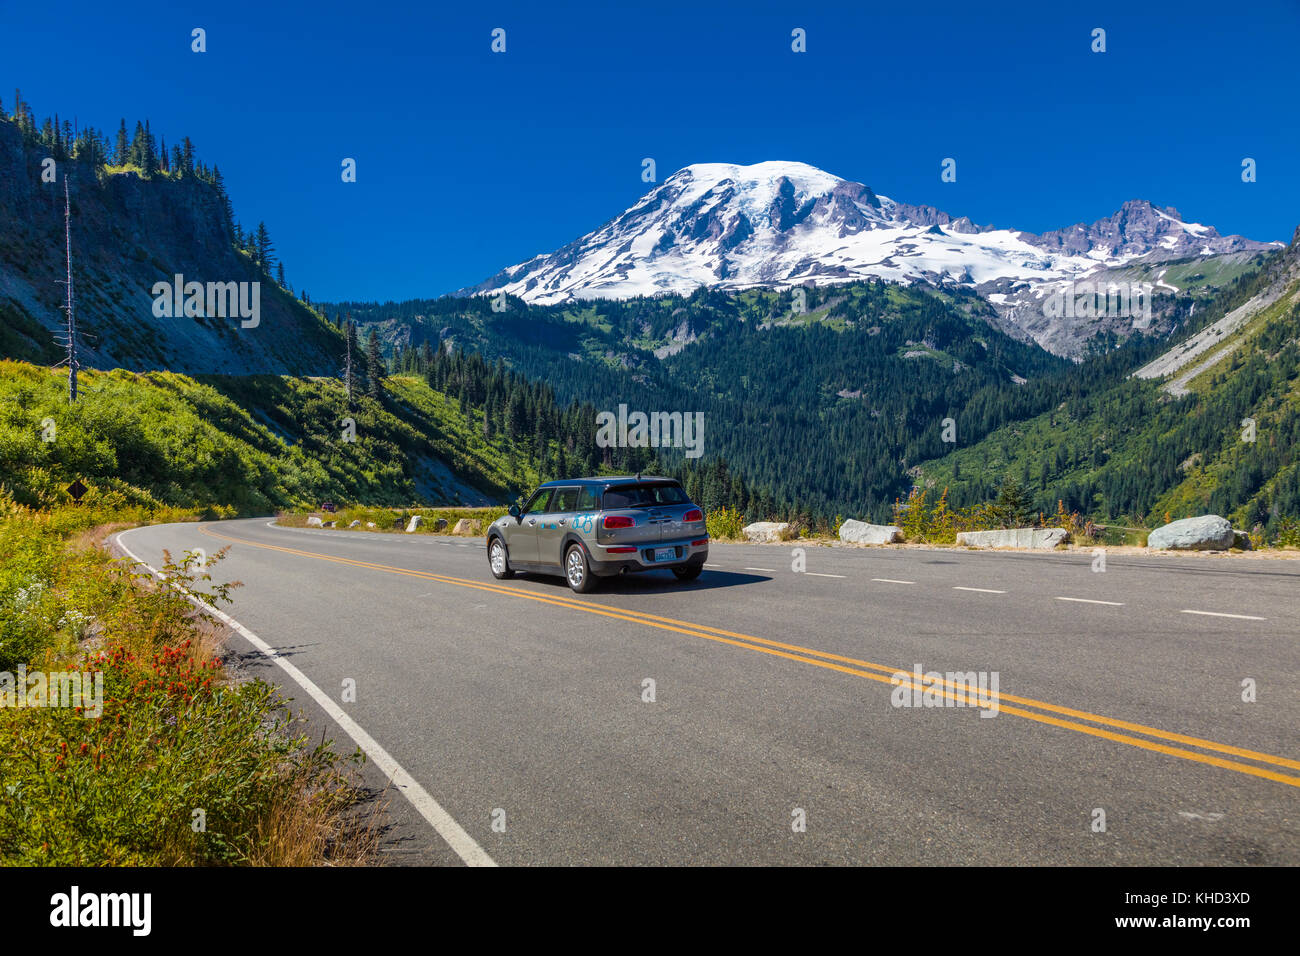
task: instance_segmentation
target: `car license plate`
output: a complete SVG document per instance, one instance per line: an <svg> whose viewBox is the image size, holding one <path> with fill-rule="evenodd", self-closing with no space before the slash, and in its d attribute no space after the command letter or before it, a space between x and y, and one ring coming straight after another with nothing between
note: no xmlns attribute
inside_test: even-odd
<svg viewBox="0 0 1300 956"><path fill-rule="evenodd" d="M655 550L654 555L654 560L658 562L675 560L676 556L676 552L675 548L660 548Z"/></svg>

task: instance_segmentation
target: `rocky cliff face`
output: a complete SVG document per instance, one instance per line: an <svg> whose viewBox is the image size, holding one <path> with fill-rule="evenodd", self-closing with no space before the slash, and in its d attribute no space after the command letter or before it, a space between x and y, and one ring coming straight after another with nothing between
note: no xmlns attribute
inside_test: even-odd
<svg viewBox="0 0 1300 956"><path fill-rule="evenodd" d="M0 330L8 357L47 356L52 337L64 324L64 173L71 193L74 282L83 366L140 370L162 368L185 373L261 373L334 374L342 341L336 332L262 274L236 247L216 188L195 178L145 180L131 172L108 176L86 164L71 161L57 164L58 183L41 181L46 151L25 145L14 123L0 121ZM198 283L261 283L258 323L251 328L239 317L155 316L154 283L172 282L177 274Z"/></svg>
<svg viewBox="0 0 1300 956"><path fill-rule="evenodd" d="M1145 200L1131 200L1125 202L1116 213L1090 224L1079 223L1064 229L1046 232L1040 235L1021 233L1022 237L1031 244L1054 253L1073 255L1090 255L1108 260L1153 254L1162 259L1263 250L1271 245L1235 236L1223 237L1211 226L1185 222L1174 207L1160 208Z"/></svg>

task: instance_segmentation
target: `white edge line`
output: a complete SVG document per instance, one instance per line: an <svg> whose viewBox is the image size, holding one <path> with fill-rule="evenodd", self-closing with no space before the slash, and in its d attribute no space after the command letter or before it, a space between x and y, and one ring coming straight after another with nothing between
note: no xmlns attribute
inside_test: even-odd
<svg viewBox="0 0 1300 956"><path fill-rule="evenodd" d="M191 602L202 611L217 618L237 632L282 670L310 695L388 777L464 863L470 866L497 866L487 853L387 751L302 672L253 632L223 612L186 595ZM166 576L143 561L121 541L124 531L115 536L116 545L134 561L165 581Z"/></svg>
<svg viewBox="0 0 1300 956"><path fill-rule="evenodd" d="M1183 609L1181 613L1197 615L1249 620L1263 621L1268 619L1264 617L1236 614Z"/></svg>
<svg viewBox="0 0 1300 956"><path fill-rule="evenodd" d="M1004 594L1007 592L1003 590L986 589L970 587L954 586L953 589L973 592L997 594Z"/></svg>
<svg viewBox="0 0 1300 956"><path fill-rule="evenodd" d="M872 578L871 580L875 582L901 584L913 585L916 582L896 579Z"/></svg>
<svg viewBox="0 0 1300 956"><path fill-rule="evenodd" d="M839 578L841 579L846 577L845 575L810 572L802 572L811 576L818 576L832 578Z"/></svg>
<svg viewBox="0 0 1300 956"><path fill-rule="evenodd" d="M1072 602L1114 606L1124 606L1124 602L1117 602L1078 598L1076 597L1067 597L1057 596L1056 600Z"/></svg>

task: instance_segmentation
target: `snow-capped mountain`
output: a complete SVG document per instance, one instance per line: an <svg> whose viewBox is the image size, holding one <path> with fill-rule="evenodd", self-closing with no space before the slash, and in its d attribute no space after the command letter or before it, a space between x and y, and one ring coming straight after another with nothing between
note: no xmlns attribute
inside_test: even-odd
<svg viewBox="0 0 1300 956"><path fill-rule="evenodd" d="M958 283L993 294L996 306L1012 292L1022 301L1025 290L1076 279L1144 257L1164 259L1266 249L1270 245L1235 236L1220 236L1213 227L1183 222L1176 210L1132 200L1107 219L1040 234L977 225L929 206L904 204L804 163L773 161L747 166L720 163L696 164L677 171L620 216L553 253L539 256L509 268L462 295L504 290L534 304L549 304L573 300L689 292L701 285L732 289L830 283L875 277L898 282Z"/></svg>

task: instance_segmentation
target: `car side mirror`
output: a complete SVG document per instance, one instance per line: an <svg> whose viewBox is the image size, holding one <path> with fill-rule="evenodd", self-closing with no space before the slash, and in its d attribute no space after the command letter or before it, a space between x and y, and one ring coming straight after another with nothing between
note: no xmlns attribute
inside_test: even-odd
<svg viewBox="0 0 1300 956"><path fill-rule="evenodd" d="M508 508L508 512L509 516L519 520L521 512L520 506L516 504L511 504Z"/></svg>

